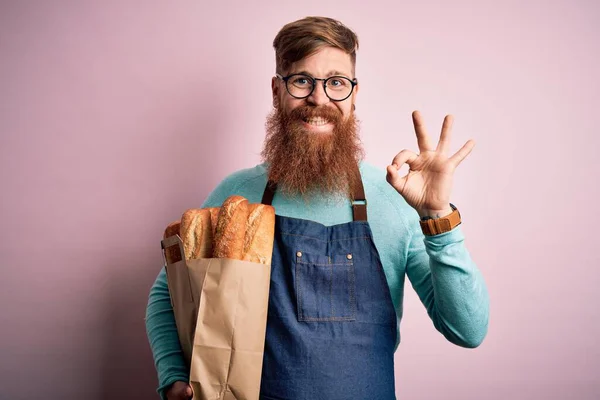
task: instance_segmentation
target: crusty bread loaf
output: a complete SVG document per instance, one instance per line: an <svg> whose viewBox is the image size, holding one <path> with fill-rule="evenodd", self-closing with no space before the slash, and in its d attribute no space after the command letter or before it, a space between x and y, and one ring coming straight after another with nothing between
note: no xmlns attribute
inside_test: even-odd
<svg viewBox="0 0 600 400"><path fill-rule="evenodd" d="M275 209L269 205L259 204L249 204L248 200L238 195L232 195L226 199L222 206L201 209L195 208L186 210L180 220L172 222L165 230L164 238L178 234L182 240L185 259L212 258L229 258L266 264L270 264L272 256L275 224ZM169 265L181 260L181 255L177 246L172 246L166 249L165 256Z"/></svg>
<svg viewBox="0 0 600 400"><path fill-rule="evenodd" d="M211 216L209 210L202 210L200 215L202 219L202 228L201 239L196 243L196 247L197 251L194 255L194 258L208 258L212 257L213 248L212 247L213 237L211 220ZM196 235L198 241L198 232Z"/></svg>
<svg viewBox="0 0 600 400"><path fill-rule="evenodd" d="M205 209L188 209L183 213L181 220L181 237L183 244L185 256L186 260L211 257L212 253L212 233L210 212Z"/></svg>
<svg viewBox="0 0 600 400"><path fill-rule="evenodd" d="M248 201L243 197L236 195L232 195L226 199L220 209L216 226L215 235L213 239L213 258L228 258L241 260L242 258L245 235L246 222L248 218Z"/></svg>
<svg viewBox="0 0 600 400"><path fill-rule="evenodd" d="M165 249L165 256L167 264L172 264L177 262L181 260L180 252L178 246L173 245ZM171 222L167 227L164 232L163 239L166 239L172 236L180 234L180 220L176 220L178 221Z"/></svg>
<svg viewBox="0 0 600 400"><path fill-rule="evenodd" d="M271 206L258 203L249 205L249 215L246 224L246 230L242 260L266 264L270 264L272 256L274 235L275 217L275 209Z"/></svg>
<svg viewBox="0 0 600 400"><path fill-rule="evenodd" d="M211 216L211 221L212 233L214 239L214 237L216 232L216 228L218 220L219 213L220 211L220 207L212 207L207 209L210 212Z"/></svg>

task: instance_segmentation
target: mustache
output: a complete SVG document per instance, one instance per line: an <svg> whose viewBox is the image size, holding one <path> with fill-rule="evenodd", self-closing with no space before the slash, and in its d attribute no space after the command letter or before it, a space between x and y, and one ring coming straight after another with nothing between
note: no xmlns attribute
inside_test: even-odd
<svg viewBox="0 0 600 400"><path fill-rule="evenodd" d="M325 106L300 106L292 110L288 116L289 120L304 120L312 118L322 118L327 120L337 125L342 119L342 113L337 109Z"/></svg>

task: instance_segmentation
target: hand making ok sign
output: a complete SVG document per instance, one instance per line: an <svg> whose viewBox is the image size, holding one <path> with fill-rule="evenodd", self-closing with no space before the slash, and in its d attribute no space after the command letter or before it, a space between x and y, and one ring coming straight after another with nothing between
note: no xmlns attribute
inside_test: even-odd
<svg viewBox="0 0 600 400"><path fill-rule="evenodd" d="M439 141L435 149L427 133L421 116L418 111L413 111L412 116L420 154L405 149L398 153L394 158L391 164L387 166L387 174L386 179L421 216L442 217L451 213L450 202L453 174L457 166L468 156L476 143L472 140L467 141L460 150L450 157L447 155L450 145L451 130L454 117L447 115L444 120ZM408 164L409 172L404 176L400 176L398 171L404 163Z"/></svg>

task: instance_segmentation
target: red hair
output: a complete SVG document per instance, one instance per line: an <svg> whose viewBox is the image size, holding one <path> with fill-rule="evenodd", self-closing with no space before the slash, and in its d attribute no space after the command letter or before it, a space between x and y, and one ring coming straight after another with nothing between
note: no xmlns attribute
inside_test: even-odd
<svg viewBox="0 0 600 400"><path fill-rule="evenodd" d="M273 46L276 54L276 72L283 75L290 68L292 64L313 54L323 47L329 46L337 48L349 54L351 58L353 70L356 64L356 52L359 46L358 38L355 33L340 22L331 18L323 17L306 17L306 18L286 24L278 33L273 42Z"/></svg>

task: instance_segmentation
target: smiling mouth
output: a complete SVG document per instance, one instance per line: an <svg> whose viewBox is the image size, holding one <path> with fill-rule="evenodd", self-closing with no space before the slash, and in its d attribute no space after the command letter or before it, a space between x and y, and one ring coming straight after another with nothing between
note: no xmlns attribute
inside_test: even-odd
<svg viewBox="0 0 600 400"><path fill-rule="evenodd" d="M329 122L330 121L326 119L321 117L317 117L315 118L311 118L303 119L304 122L310 125L315 126L320 126L327 125Z"/></svg>

